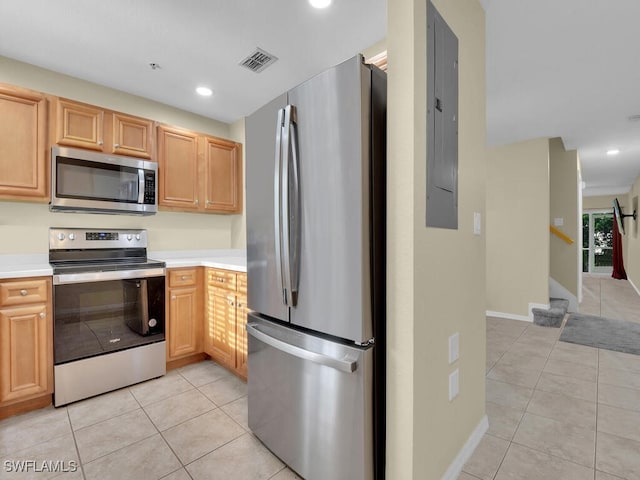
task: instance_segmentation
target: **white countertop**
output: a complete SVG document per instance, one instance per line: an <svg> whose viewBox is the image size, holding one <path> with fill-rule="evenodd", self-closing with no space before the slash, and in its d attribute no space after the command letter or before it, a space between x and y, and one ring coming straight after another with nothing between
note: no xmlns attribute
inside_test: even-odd
<svg viewBox="0 0 640 480"><path fill-rule="evenodd" d="M183 251L148 251L148 257L155 260L165 261L167 268L174 268L200 266L218 268L246 272L246 252L243 250L187 250Z"/></svg>
<svg viewBox="0 0 640 480"><path fill-rule="evenodd" d="M148 251L149 258L166 262L166 267L171 268L200 266L218 268L246 272L246 252L242 250L186 250L182 251ZM0 255L0 279L45 276L51 276L53 272L48 260L48 254L18 254L14 255Z"/></svg>
<svg viewBox="0 0 640 480"><path fill-rule="evenodd" d="M18 278L44 276L49 276L53 274L48 258L48 254L19 254L15 255L0 255L0 279L13 278Z"/></svg>

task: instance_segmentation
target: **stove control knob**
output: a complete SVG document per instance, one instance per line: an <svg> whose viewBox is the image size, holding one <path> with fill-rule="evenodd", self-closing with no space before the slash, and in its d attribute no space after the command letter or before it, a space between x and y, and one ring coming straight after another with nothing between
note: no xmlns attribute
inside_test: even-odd
<svg viewBox="0 0 640 480"><path fill-rule="evenodd" d="M75 235L74 233L70 233L68 236L68 239L71 241L75 240Z"/></svg>
<svg viewBox="0 0 640 480"><path fill-rule="evenodd" d="M58 240L62 241L65 240L65 234L61 232L57 236Z"/></svg>
<svg viewBox="0 0 640 480"><path fill-rule="evenodd" d="M132 236L131 234L127 234L126 238L127 238L128 241L131 241L132 240Z"/></svg>
<svg viewBox="0 0 640 480"><path fill-rule="evenodd" d="M140 241L141 237L140 234L136 234L135 237L137 241Z"/></svg>

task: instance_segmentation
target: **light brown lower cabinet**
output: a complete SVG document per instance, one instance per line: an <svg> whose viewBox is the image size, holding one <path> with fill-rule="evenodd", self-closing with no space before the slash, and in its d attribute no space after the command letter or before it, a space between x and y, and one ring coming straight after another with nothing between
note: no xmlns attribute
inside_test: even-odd
<svg viewBox="0 0 640 480"><path fill-rule="evenodd" d="M6 280L0 281L0 408L45 396L45 404L50 403L53 390L53 335L51 289L51 278L37 278ZM0 410L0 419L4 416Z"/></svg>
<svg viewBox="0 0 640 480"><path fill-rule="evenodd" d="M167 362L184 358L191 355L195 355L203 352L203 338L202 327L203 323L202 306L202 267L171 269L167 271L167 312L165 326L165 331L167 347Z"/></svg>
<svg viewBox="0 0 640 480"><path fill-rule="evenodd" d="M206 268L206 275L207 283L206 288L205 341L204 350L214 360L245 380L247 376L246 358L247 354L247 344L245 327L246 323L246 293L243 293L241 285L246 285L246 274L225 270Z"/></svg>

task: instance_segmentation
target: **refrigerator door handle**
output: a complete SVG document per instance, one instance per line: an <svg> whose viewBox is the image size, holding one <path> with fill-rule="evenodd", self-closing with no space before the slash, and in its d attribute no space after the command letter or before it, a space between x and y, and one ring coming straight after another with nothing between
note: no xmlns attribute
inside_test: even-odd
<svg viewBox="0 0 640 480"><path fill-rule="evenodd" d="M289 187L292 189L289 197L289 219L290 225L289 252L290 256L288 266L290 273L290 283L289 287L290 295L290 306L296 306L297 302L299 279L300 245L301 236L300 225L300 212L301 208L299 166L298 136L297 125L297 111L295 106L289 105L290 112L289 119L290 144L292 160Z"/></svg>
<svg viewBox="0 0 640 480"><path fill-rule="evenodd" d="M288 343L272 336L260 330L260 326L250 323L246 325L247 332L257 339L283 352L307 361L311 361L315 363L339 370L346 373L352 373L356 371L358 366L356 361L345 360L310 351Z"/></svg>
<svg viewBox="0 0 640 480"><path fill-rule="evenodd" d="M298 167L297 143L295 134L296 108L292 105L287 105L284 109L284 121L282 129L282 158L281 197L282 239L283 244L282 253L282 262L285 297L285 304L290 307L296 306L297 300L297 259L298 231L297 227L299 210ZM292 182L290 176L290 154L293 159L293 182L294 190L292 198L290 189ZM294 206L293 210L291 203L293 198ZM294 247L292 252L292 242Z"/></svg>
<svg viewBox="0 0 640 480"><path fill-rule="evenodd" d="M278 112L276 136L274 176L274 223L275 243L276 265L276 274L279 281L283 297L283 303L287 305L287 297L282 272L282 230L281 226L282 206L282 193L281 189L282 181L282 137L284 118L284 109L279 109Z"/></svg>

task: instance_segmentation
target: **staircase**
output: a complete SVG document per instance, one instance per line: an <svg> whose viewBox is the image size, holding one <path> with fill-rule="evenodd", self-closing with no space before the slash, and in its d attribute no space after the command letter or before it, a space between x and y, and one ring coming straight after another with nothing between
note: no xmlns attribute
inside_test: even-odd
<svg viewBox="0 0 640 480"><path fill-rule="evenodd" d="M534 324L541 326L554 327L558 328L561 326L569 305L569 301L561 298L550 298L550 308L547 310L536 308L532 309Z"/></svg>

